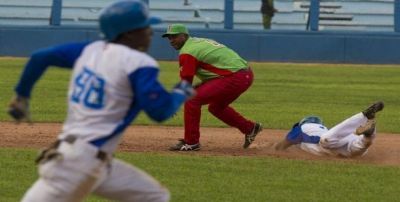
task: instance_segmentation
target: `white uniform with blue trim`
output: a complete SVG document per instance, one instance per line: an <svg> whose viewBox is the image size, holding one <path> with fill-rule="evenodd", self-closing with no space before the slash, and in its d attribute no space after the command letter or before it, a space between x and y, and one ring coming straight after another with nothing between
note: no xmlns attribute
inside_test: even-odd
<svg viewBox="0 0 400 202"><path fill-rule="evenodd" d="M291 143L299 145L302 150L317 155L339 155L349 157L357 155L363 155L367 152L368 144L364 136L365 135L354 135L355 132L358 127L365 124L368 119L361 113L359 113L345 120L332 128L328 130L324 125L313 123L305 123L300 126L297 122L293 127L292 130L288 133L286 139Z"/></svg>
<svg viewBox="0 0 400 202"><path fill-rule="evenodd" d="M60 140L66 136L71 135L79 136L79 138L89 142L112 136L117 135L121 132L121 127L125 128L130 122L128 118L134 95L128 75L142 68L158 68L156 61L146 54L129 48L125 46L114 44L107 44L103 41L98 41L85 48L81 56L77 61L73 70L73 74L68 93L69 101L67 118L64 124ZM118 144L118 140L105 141L101 147L103 151L113 152Z"/></svg>
<svg viewBox="0 0 400 202"><path fill-rule="evenodd" d="M33 85L49 65L54 65L68 67L75 63L68 91L68 114L59 138L61 142L55 151L61 155L39 165L39 178L25 195L22 201L30 202L56 201L61 202L80 201L90 192L116 201L169 201L169 192L149 175L135 167L113 158L112 154L120 141L124 129L130 124L140 111L144 111L153 120L162 121L173 115L186 98L182 91L176 90L168 94L157 80L158 66L155 60L146 54L129 48L125 46L101 41L97 41L89 44L83 43L62 45L39 51L33 55L25 68L24 72L16 91L21 95L29 96ZM103 151L108 154L106 160L100 159L98 155L99 151ZM75 141L71 143L66 140L70 137L75 137Z"/></svg>
<svg viewBox="0 0 400 202"><path fill-rule="evenodd" d="M299 145L301 149L313 154L318 155L326 154L330 154L333 153L328 150L323 148L319 145L319 141L321 136L322 135L328 131L328 130L324 125L312 123L306 123L302 125L301 124L300 128L303 138L301 141Z"/></svg>

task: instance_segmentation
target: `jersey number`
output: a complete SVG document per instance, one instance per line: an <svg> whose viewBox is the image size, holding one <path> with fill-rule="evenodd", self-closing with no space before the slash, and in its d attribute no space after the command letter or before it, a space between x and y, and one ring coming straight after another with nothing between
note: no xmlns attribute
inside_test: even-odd
<svg viewBox="0 0 400 202"><path fill-rule="evenodd" d="M219 47L223 47L225 46L213 40L207 39L204 41L214 46Z"/></svg>
<svg viewBox="0 0 400 202"><path fill-rule="evenodd" d="M73 92L71 98L72 102L79 103L82 101L85 106L89 108L95 109L99 109L103 108L104 104L104 92L105 80L99 77L93 72L86 68L84 68L82 72L75 78L74 83L74 87Z"/></svg>

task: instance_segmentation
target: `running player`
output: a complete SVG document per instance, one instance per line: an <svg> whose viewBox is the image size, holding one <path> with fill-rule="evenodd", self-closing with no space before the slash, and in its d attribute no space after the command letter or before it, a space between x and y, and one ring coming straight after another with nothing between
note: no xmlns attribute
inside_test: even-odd
<svg viewBox="0 0 400 202"><path fill-rule="evenodd" d="M68 93L68 115L57 141L42 153L37 160L39 164L39 178L26 193L22 201L31 202L47 202L56 201L60 202L81 201L91 192L111 200L124 201L169 201L169 192L149 175L139 169L111 157L120 141L124 130L142 110L154 120L161 121L166 120L174 114L183 102L194 94L193 88L185 81L178 83L171 93L167 92L157 80L159 69L155 60L144 52L148 49L151 41L152 31L150 25L159 23L161 19L148 16L148 6L139 0L125 0L115 2L103 10L99 19L100 29L105 39L89 43L77 43L57 46L46 49L40 50L33 54L27 64L16 88L16 98L11 101L9 112L17 121L29 118L29 107L28 103L32 87L44 72L49 65L73 68Z"/></svg>

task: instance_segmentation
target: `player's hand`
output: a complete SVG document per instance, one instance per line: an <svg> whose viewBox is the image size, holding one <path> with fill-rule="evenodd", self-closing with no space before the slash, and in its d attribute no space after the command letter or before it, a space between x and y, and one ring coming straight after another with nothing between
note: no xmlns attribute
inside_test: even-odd
<svg viewBox="0 0 400 202"><path fill-rule="evenodd" d="M187 100L195 96L196 94L196 92L190 83L184 80L182 80L174 87L173 92L179 93L185 95Z"/></svg>
<svg viewBox="0 0 400 202"><path fill-rule="evenodd" d="M24 121L31 122L29 108L29 98L16 95L11 101L9 105L8 112L9 115L14 119L15 119L17 123Z"/></svg>
<svg viewBox="0 0 400 202"><path fill-rule="evenodd" d="M193 88L196 89L200 87L203 83L197 83L193 85Z"/></svg>

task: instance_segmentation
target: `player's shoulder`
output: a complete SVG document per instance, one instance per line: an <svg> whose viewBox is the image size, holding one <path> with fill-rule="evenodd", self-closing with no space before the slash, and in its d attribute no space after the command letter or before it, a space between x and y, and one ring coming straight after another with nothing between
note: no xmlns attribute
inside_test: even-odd
<svg viewBox="0 0 400 202"><path fill-rule="evenodd" d="M138 51L133 49L129 49L128 47L128 56L131 60L136 61L138 65L143 67L147 66L154 67L158 67L158 64L154 58L147 54L148 53Z"/></svg>
<svg viewBox="0 0 400 202"><path fill-rule="evenodd" d="M85 46L84 50L83 48L83 53L87 52L91 53L89 52L93 52L100 49L105 46L105 42L101 40L96 40L98 41L94 41Z"/></svg>
<svg viewBox="0 0 400 202"><path fill-rule="evenodd" d="M196 47L207 46L212 45L213 42L217 42L215 40L207 38L194 37L190 37L187 41L187 42L189 46L187 47Z"/></svg>
<svg viewBox="0 0 400 202"><path fill-rule="evenodd" d="M199 51L204 49L208 45L206 42L207 39L205 38L190 37L185 43L183 47L181 48L180 53L181 54L187 54L196 55Z"/></svg>
<svg viewBox="0 0 400 202"><path fill-rule="evenodd" d="M301 125L301 129L304 133L308 134L317 135L325 132L328 131L327 127L321 124L313 123L306 123Z"/></svg>
<svg viewBox="0 0 400 202"><path fill-rule="evenodd" d="M158 68L158 64L155 59L151 57L151 56L144 52L129 48L129 47L117 44L113 44L111 45L114 51L116 51L123 61L124 61L133 68L145 67L149 67Z"/></svg>

